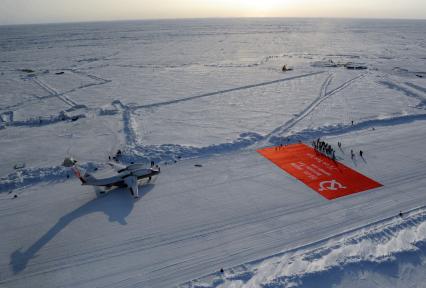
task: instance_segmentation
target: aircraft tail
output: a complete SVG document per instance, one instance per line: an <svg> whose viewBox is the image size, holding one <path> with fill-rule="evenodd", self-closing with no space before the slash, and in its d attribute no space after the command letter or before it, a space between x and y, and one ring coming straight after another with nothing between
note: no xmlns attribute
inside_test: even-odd
<svg viewBox="0 0 426 288"><path fill-rule="evenodd" d="M87 184L87 181L84 176L82 176L81 172L78 168L77 166L73 166L72 169L75 174L77 178L79 178L82 184L83 185Z"/></svg>
<svg viewBox="0 0 426 288"><path fill-rule="evenodd" d="M94 183L98 180L97 179L88 173L83 169L82 169L77 165L77 161L71 158L67 157L63 162L62 166L66 167L71 168L74 173L79 180L81 181L82 185L90 184Z"/></svg>

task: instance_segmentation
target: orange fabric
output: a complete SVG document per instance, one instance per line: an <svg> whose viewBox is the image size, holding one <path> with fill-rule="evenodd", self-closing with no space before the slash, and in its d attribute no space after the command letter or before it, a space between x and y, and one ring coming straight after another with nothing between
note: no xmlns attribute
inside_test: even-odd
<svg viewBox="0 0 426 288"><path fill-rule="evenodd" d="M314 149L304 144L294 144L289 146L266 148L256 151L282 169L302 182L329 200L383 186L381 184L359 173L348 167L321 154Z"/></svg>

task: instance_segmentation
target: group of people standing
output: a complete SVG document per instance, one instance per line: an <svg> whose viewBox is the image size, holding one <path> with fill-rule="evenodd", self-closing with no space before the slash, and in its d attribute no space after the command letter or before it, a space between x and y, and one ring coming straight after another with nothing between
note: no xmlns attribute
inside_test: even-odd
<svg viewBox="0 0 426 288"><path fill-rule="evenodd" d="M324 141L321 141L320 138L319 138L311 142L315 150L329 157L333 160L336 160L335 151L333 147L329 144ZM356 155L354 151L354 150L351 149L351 159L354 159ZM359 155L362 159L364 154L362 150L359 151ZM341 150L342 144L343 143L339 142L338 141L338 146Z"/></svg>
<svg viewBox="0 0 426 288"><path fill-rule="evenodd" d="M355 154L353 150L351 150L351 159L354 159L355 158ZM363 152L361 149L359 152L360 157L363 158Z"/></svg>
<svg viewBox="0 0 426 288"><path fill-rule="evenodd" d="M333 160L336 160L335 151L333 147L329 144L324 141L322 141L321 142L320 137L312 142L312 144L315 150L329 157Z"/></svg>
<svg viewBox="0 0 426 288"><path fill-rule="evenodd" d="M330 158L334 161L336 160L336 155L335 150L331 145L324 141L323 142L320 138L316 138L318 139L312 141L312 145L315 150L320 153ZM287 145L279 144L281 145L276 146L275 149L277 152ZM351 148L351 159L354 160L356 156L355 152ZM343 151L342 148L342 143L339 141L337 144L340 150ZM362 150L359 151L359 155L362 159L364 154ZM301 143L300 139L298 142ZM289 139L286 140L289 141Z"/></svg>

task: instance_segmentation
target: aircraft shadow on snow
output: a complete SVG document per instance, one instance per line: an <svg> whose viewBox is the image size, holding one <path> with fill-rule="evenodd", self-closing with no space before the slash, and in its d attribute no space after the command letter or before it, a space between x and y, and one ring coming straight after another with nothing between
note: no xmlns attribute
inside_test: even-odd
<svg viewBox="0 0 426 288"><path fill-rule="evenodd" d="M37 252L58 234L64 228L75 220L92 213L101 212L105 214L110 222L117 222L123 225L127 225L126 218L132 211L135 201L131 196L126 189L121 188L117 188L112 190L105 195L99 196L88 202L82 206L61 217L56 224L52 227L24 252L21 251L22 248L18 249L11 254L10 259L10 265L14 274L16 274L24 270L31 259L36 256ZM153 184L146 184L139 187L139 196L142 197L151 191L154 186Z"/></svg>

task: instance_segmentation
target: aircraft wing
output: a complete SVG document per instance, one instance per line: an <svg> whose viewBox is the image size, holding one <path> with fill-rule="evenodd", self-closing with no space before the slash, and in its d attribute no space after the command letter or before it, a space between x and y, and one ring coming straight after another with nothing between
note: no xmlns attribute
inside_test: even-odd
<svg viewBox="0 0 426 288"><path fill-rule="evenodd" d="M126 168L126 166L116 163L112 162L108 162L107 164L113 168L115 169L113 170L120 171L125 170Z"/></svg>
<svg viewBox="0 0 426 288"><path fill-rule="evenodd" d="M125 178L124 177L124 182L130 190L133 196L137 198L138 196L139 198L138 191L138 181L136 176L131 175Z"/></svg>

